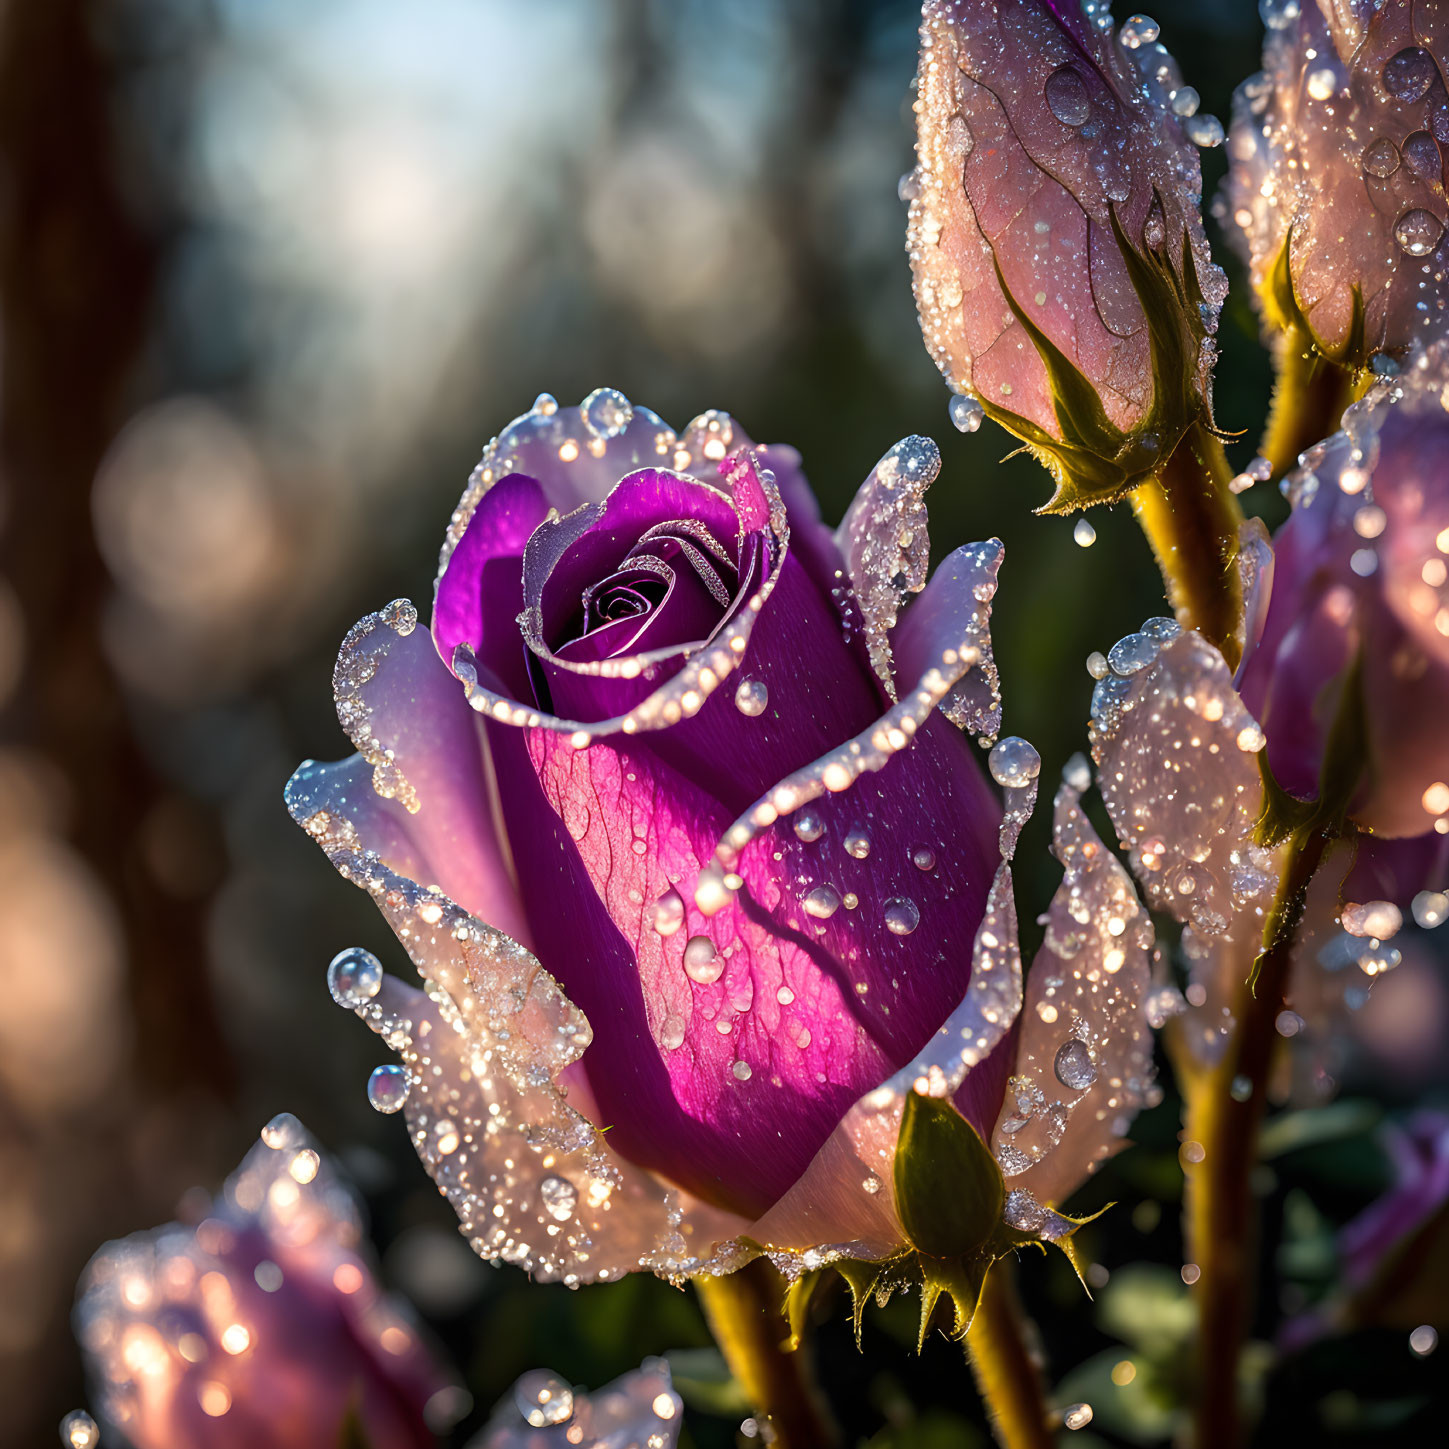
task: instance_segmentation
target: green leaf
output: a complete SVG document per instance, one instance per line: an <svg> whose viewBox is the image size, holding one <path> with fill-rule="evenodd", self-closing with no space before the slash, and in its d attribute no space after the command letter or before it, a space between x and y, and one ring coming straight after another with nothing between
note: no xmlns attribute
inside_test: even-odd
<svg viewBox="0 0 1449 1449"><path fill-rule="evenodd" d="M894 1165L895 1202L909 1240L922 1253L938 1260L980 1254L1001 1222L1005 1196L1004 1180L999 1165L978 1133L947 1100L907 1093Z"/></svg>

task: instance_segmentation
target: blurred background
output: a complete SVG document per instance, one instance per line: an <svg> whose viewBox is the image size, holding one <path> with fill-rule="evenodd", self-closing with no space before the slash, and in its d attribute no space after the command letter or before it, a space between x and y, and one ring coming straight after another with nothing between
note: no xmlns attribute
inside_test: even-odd
<svg viewBox="0 0 1449 1449"><path fill-rule="evenodd" d="M368 1200L386 1282L410 1295L465 1374L480 1406L458 1439L528 1366L595 1386L653 1352L708 1343L692 1298L648 1279L569 1294L475 1260L395 1121L371 1113L362 1088L381 1048L326 992L325 964L342 945L366 944L396 969L402 956L364 896L338 879L282 809L281 786L301 758L345 753L329 695L333 651L355 618L401 594L425 604L447 515L485 441L545 389L569 403L608 383L680 426L707 406L732 411L756 439L795 444L832 520L885 448L910 431L936 436L946 464L932 495L934 555L995 532L1008 544L995 628L1010 730L1038 743L1050 775L1084 742L1091 682L1082 661L1163 607L1150 555L1125 510L1096 512L1097 544L1078 548L1070 520L1032 518L1047 481L995 428L959 437L915 326L897 181L911 165L916 6L896 0L3 0L0 18L0 987L0 1444L46 1444L85 1390L67 1319L79 1270L101 1241L171 1219L188 1187L216 1189L273 1113L293 1110L347 1168ZM1125 1202L1088 1233L1095 1304L1060 1263L1028 1263L1025 1288L1059 1372L1085 1363L1081 1400L1132 1361L1134 1332L1167 1382L1184 1329L1175 1098L1170 1091L1080 1205ZM1285 1135L1264 1191L1299 1254L1258 1331L1309 1301L1331 1228L1369 1200L1388 1172L1369 1135L1379 1109L1444 1086L1445 966L1412 940L1402 967L1377 985L1336 1070L1350 1089L1327 1141ZM868 1316L863 1369L843 1322L823 1332L824 1372L847 1414L889 1443L986 1443L959 1349L938 1338L917 1361L908 1307ZM1311 1441L1371 1444L1380 1400L1406 1425L1442 1421L1443 1395L1395 1331L1266 1380L1269 1419L1336 1392ZM1231 87L1256 67L1261 25L1251 0L1175 1L1153 10L1205 108L1226 118ZM1252 454L1270 374L1236 267L1216 403L1240 467ZM1169 1422L1145 1390L1136 1409L1103 1412L1073 1443L1157 1443ZM1040 818L1022 849L1023 919L1043 909L1057 878ZM741 1414L726 1401L692 1427L697 1444L732 1444ZM1258 487L1244 501L1276 523L1282 500ZM1209 197L1224 163L1205 154Z"/></svg>

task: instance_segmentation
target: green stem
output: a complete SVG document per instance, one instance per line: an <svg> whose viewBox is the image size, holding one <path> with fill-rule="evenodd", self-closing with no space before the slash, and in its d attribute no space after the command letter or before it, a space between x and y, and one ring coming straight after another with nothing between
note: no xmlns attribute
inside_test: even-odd
<svg viewBox="0 0 1449 1449"><path fill-rule="evenodd" d="M1300 454L1338 429L1343 410L1361 394L1354 370L1325 359L1302 328L1295 326L1280 334L1275 341L1276 375L1272 403L1260 451L1271 464L1275 479L1295 467Z"/></svg>
<svg viewBox="0 0 1449 1449"><path fill-rule="evenodd" d="M739 1271L719 1277L701 1275L693 1280L718 1347L753 1407L774 1449L839 1449L840 1434L814 1378L808 1347L786 1348L788 1328L784 1312L785 1281L769 1262L759 1259Z"/></svg>
<svg viewBox="0 0 1449 1449"><path fill-rule="evenodd" d="M1309 885L1337 831L1321 825L1294 837L1287 848L1280 885L1268 918L1253 986L1241 985L1234 1006L1236 1029L1224 1060L1190 1085L1183 1137L1203 1150L1198 1164L1187 1168L1185 1218L1188 1259L1201 1270L1195 1293L1199 1303L1198 1370L1192 1441L1196 1449L1235 1449L1243 1434L1238 1399L1238 1364L1251 1310L1257 1222L1250 1181L1266 1104L1267 1081L1277 1036L1276 1023L1286 999L1292 953Z"/></svg>
<svg viewBox="0 0 1449 1449"><path fill-rule="evenodd" d="M1003 1449L1051 1449L1055 1441L1055 1428L1047 1407L1039 1360L1028 1339L1029 1327L1014 1284L1014 1265L1010 1259L999 1259L987 1272L981 1296L965 1340L977 1386L988 1409L996 1439Z"/></svg>
<svg viewBox="0 0 1449 1449"><path fill-rule="evenodd" d="M1228 485L1233 474L1220 441L1199 422L1190 428L1158 475L1133 491L1133 510L1153 549L1178 618L1185 628L1196 629L1221 650L1230 667L1235 667L1241 651L1239 633L1242 602L1236 563L1242 512Z"/></svg>

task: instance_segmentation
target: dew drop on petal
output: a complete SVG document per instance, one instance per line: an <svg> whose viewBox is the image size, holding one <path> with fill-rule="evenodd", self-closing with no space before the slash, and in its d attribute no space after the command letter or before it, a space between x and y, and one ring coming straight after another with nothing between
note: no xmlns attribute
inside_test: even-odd
<svg viewBox="0 0 1449 1449"><path fill-rule="evenodd" d="M1158 39L1160 32L1160 27L1154 19L1140 13L1129 16L1120 29L1119 38L1122 45L1129 50L1135 50L1144 45L1149 45Z"/></svg>
<svg viewBox="0 0 1449 1449"><path fill-rule="evenodd" d="M1437 73L1435 63L1427 51L1417 46L1410 46L1399 51L1384 64L1382 76L1384 88L1390 96L1403 101L1414 101L1423 97L1429 90Z"/></svg>
<svg viewBox="0 0 1449 1449"><path fill-rule="evenodd" d="M750 1080L753 1074L751 1066L743 1060L736 1060L732 1067L732 1074L737 1081L744 1082Z"/></svg>
<svg viewBox="0 0 1449 1449"><path fill-rule="evenodd" d="M825 833L825 824L820 815L812 809L807 808L798 812L793 818L793 830L798 839L808 843L818 840Z"/></svg>
<svg viewBox="0 0 1449 1449"><path fill-rule="evenodd" d="M676 1016L667 1016L661 1025L659 1038L660 1044L666 1051L674 1051L681 1047L685 1038L685 1024L682 1019Z"/></svg>
<svg viewBox="0 0 1449 1449"><path fill-rule="evenodd" d="M999 741L992 749L988 757L988 766L993 779L1006 788L1023 788L1039 775L1041 764L1039 753L1028 741L1019 737L1008 737Z"/></svg>
<svg viewBox="0 0 1449 1449"><path fill-rule="evenodd" d="M1361 157L1362 168L1366 174L1381 179L1389 177L1400 167L1400 154L1394 142L1386 137L1379 137L1366 146Z"/></svg>
<svg viewBox="0 0 1449 1449"><path fill-rule="evenodd" d="M962 433L973 433L979 430L985 415L984 408L977 398L966 393L951 397L949 405L950 419L954 427Z"/></svg>
<svg viewBox="0 0 1449 1449"><path fill-rule="evenodd" d="M1089 97L1085 83L1079 72L1072 65L1062 65L1050 75L1045 84L1045 100L1054 117L1064 125L1078 127L1084 125L1090 117Z"/></svg>
<svg viewBox="0 0 1449 1449"><path fill-rule="evenodd" d="M1415 922L1422 928L1428 929L1440 926L1449 916L1449 894L1431 891L1424 891L1415 896L1412 903L1412 911Z"/></svg>
<svg viewBox="0 0 1449 1449"><path fill-rule="evenodd" d="M96 1449L100 1442L100 1433L95 1420L83 1410L74 1410L67 1414L61 1422L60 1429L60 1440L65 1449Z"/></svg>
<svg viewBox="0 0 1449 1449"><path fill-rule="evenodd" d="M1183 129L1189 140L1199 147L1210 149L1222 144L1225 134L1221 121L1215 116L1208 114L1197 114L1185 120Z"/></svg>
<svg viewBox="0 0 1449 1449"><path fill-rule="evenodd" d="M915 902L910 897L895 897L886 902L884 910L884 919L889 930L894 934L901 936L910 935L920 924L920 912Z"/></svg>
<svg viewBox="0 0 1449 1449"><path fill-rule="evenodd" d="M555 1175L543 1177L539 1185L539 1196L544 1209L554 1221L565 1222L572 1218L577 1202L577 1191L572 1182Z"/></svg>
<svg viewBox="0 0 1449 1449"><path fill-rule="evenodd" d="M1148 634L1139 632L1127 635L1113 646L1107 657L1111 669L1120 676L1130 676L1148 667L1155 659L1158 653L1158 642Z"/></svg>
<svg viewBox="0 0 1449 1449"><path fill-rule="evenodd" d="M580 407L585 426L594 436L605 439L611 439L624 432L633 418L633 406L621 392L611 388L600 388L589 394Z"/></svg>
<svg viewBox="0 0 1449 1449"><path fill-rule="evenodd" d="M280 1150L302 1146L305 1139L305 1133L298 1119L290 1111L276 1114L261 1130L261 1139L265 1145L274 1150Z"/></svg>
<svg viewBox="0 0 1449 1449"><path fill-rule="evenodd" d="M1196 115L1202 100L1197 90L1190 86L1182 86L1172 93L1170 104L1172 112L1180 118L1188 118Z"/></svg>
<svg viewBox="0 0 1449 1449"><path fill-rule="evenodd" d="M1394 224L1394 236L1400 247L1411 256L1424 256L1433 251L1443 236L1444 226L1432 212L1421 208L1413 208L1403 213Z"/></svg>
<svg viewBox="0 0 1449 1449"><path fill-rule="evenodd" d="M1343 908L1340 919L1344 930L1353 936L1388 940L1395 936L1403 924L1402 913L1396 904L1385 900L1376 900L1361 904L1349 903Z"/></svg>
<svg viewBox="0 0 1449 1449"><path fill-rule="evenodd" d="M395 1113L403 1107L409 1094L410 1086L405 1068L395 1064L385 1064L373 1070L367 1084L367 1095L369 1103L376 1111L385 1114Z"/></svg>
<svg viewBox="0 0 1449 1449"><path fill-rule="evenodd" d="M1073 532L1073 537L1078 546L1085 548L1090 547L1096 540L1097 532L1093 525L1083 517L1076 522Z"/></svg>
<svg viewBox="0 0 1449 1449"><path fill-rule="evenodd" d="M863 827L856 826L845 837L844 846L847 853L857 860L862 860L868 857L871 847L871 841L868 831Z"/></svg>
<svg viewBox="0 0 1449 1449"><path fill-rule="evenodd" d="M834 887L826 884L814 888L803 897L802 905L807 914L816 919L824 920L832 917L841 905L841 897Z"/></svg>
<svg viewBox="0 0 1449 1449"><path fill-rule="evenodd" d="M1065 1042L1056 1052L1053 1067L1055 1075L1062 1085L1074 1091L1083 1091L1090 1087L1096 1079L1097 1071L1089 1049L1083 1041L1073 1038Z"/></svg>
<svg viewBox="0 0 1449 1449"><path fill-rule="evenodd" d="M574 1398L572 1389L560 1379L545 1370L533 1370L523 1375L515 1384L514 1399L519 1412L531 1427L540 1428L563 1423L573 1416Z"/></svg>
<svg viewBox="0 0 1449 1449"><path fill-rule="evenodd" d="M936 867L937 859L935 851L926 846L916 846L911 853L911 859L916 868L924 872L932 871Z"/></svg>
<svg viewBox="0 0 1449 1449"><path fill-rule="evenodd" d="M685 912L684 902L677 890L671 887L656 902L653 914L653 927L658 934L664 937L672 936L683 923Z"/></svg>
<svg viewBox="0 0 1449 1449"><path fill-rule="evenodd" d="M334 957L327 970L327 984L336 1004L352 1009L363 1005L378 994L383 978L383 967L375 955L361 948L348 948Z"/></svg>
<svg viewBox="0 0 1449 1449"><path fill-rule="evenodd" d="M711 984L719 979L724 969L724 959L718 955L713 940L703 935L697 935L690 938L686 944L683 957L685 973L697 984Z"/></svg>
<svg viewBox="0 0 1449 1449"><path fill-rule="evenodd" d="M1093 679L1100 680L1104 679L1111 670L1107 658L1099 651L1093 651L1086 659L1086 669Z"/></svg>
<svg viewBox="0 0 1449 1449"><path fill-rule="evenodd" d="M757 717L764 713L768 705L769 695L767 686L762 680L746 679L741 681L735 692L734 700L737 710L748 717Z"/></svg>

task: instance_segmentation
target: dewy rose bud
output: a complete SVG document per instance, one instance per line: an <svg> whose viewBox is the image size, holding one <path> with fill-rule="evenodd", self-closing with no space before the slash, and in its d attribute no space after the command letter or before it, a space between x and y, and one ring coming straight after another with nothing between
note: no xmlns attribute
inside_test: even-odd
<svg viewBox="0 0 1449 1449"><path fill-rule="evenodd" d="M1268 25L1263 72L1245 83L1234 102L1226 217L1243 241L1268 324L1301 332L1322 354L1349 367L1364 367L1377 352L1401 353L1415 343L1428 343L1444 331L1446 207L1442 144L1449 141L1449 95L1436 58L1446 55L1445 20L1438 7L1362 0L1274 0L1264 7Z"/></svg>
<svg viewBox="0 0 1449 1449"><path fill-rule="evenodd" d="M1202 115L1151 21L1136 16L1116 34L1105 5L928 0L923 9L917 100L919 162L910 182L909 247L926 346L952 388L970 396L952 409L959 426L971 428L984 412L1021 438L1056 478L1055 510L1119 497L1160 468L1193 422L1211 423L1210 385L1216 321L1227 283L1208 255L1200 214L1201 180L1198 153L1183 129L1206 145L1221 140L1221 126Z"/></svg>
<svg viewBox="0 0 1449 1449"><path fill-rule="evenodd" d="M1266 731L1269 764L1278 783L1301 799L1317 796L1325 751L1336 721L1364 732L1365 774L1354 786L1350 803L1353 820L1369 831L1393 837L1449 830L1449 522L1449 478L1444 465L1449 435L1441 378L1442 349L1436 349L1398 379L1382 384L1344 414L1344 430L1308 452L1287 485L1295 510L1275 538L1271 588L1260 638L1250 644L1240 679L1242 698ZM1358 691L1344 705L1345 683ZM1361 710L1361 726L1348 717Z"/></svg>
<svg viewBox="0 0 1449 1449"><path fill-rule="evenodd" d="M929 1080L987 1137L999 1111L1007 1062L999 1050L1021 996L1008 879L987 898L1017 831L986 783L967 734L994 736L1000 719L986 626L1002 550L995 541L953 553L898 619L902 596L927 584L925 489L939 466L934 444L911 438L882 458L835 536L822 525L791 449L752 446L726 414L706 413L681 434L604 389L573 409L544 398L491 445L448 529L430 634L403 604L361 622L345 642L335 678L340 714L361 754L336 766L304 766L289 787L289 806L342 872L373 893L428 981L433 1001L391 979L340 995L403 1050L413 1138L481 1251L575 1283L644 1266L678 1274L742 1235L788 1247L857 1240L886 1252L902 1245L888 1182L905 1070ZM1035 792L1036 752L1016 741L999 768L1010 800ZM404 1104L398 1081L380 1093L386 1107ZM929 1046L947 1066L912 1067Z"/></svg>
<svg viewBox="0 0 1449 1449"><path fill-rule="evenodd" d="M77 1336L86 1354L99 1412L136 1449L313 1449L340 1444L348 1424L371 1449L429 1449L467 1403L465 1394L453 1387L397 1304L380 1293L368 1263L357 1204L290 1114L273 1119L202 1221L193 1228L177 1224L105 1245L92 1259L81 1282L75 1316Z"/></svg>

